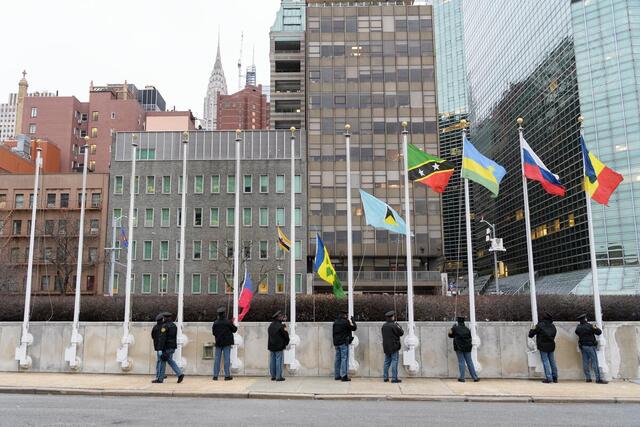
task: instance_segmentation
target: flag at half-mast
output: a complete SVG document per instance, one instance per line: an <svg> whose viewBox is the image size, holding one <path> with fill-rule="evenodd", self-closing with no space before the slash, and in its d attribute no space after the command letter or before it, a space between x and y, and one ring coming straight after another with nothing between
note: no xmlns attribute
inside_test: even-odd
<svg viewBox="0 0 640 427"><path fill-rule="evenodd" d="M412 144L407 144L408 156L408 176L410 180L418 182L431 188L438 193L443 193L448 183L450 178L454 171L453 165L445 160L424 152Z"/></svg>
<svg viewBox="0 0 640 427"><path fill-rule="evenodd" d="M120 235L121 247L126 248L128 247L128 240L124 227L121 227L120 230Z"/></svg>
<svg viewBox="0 0 640 427"><path fill-rule="evenodd" d="M238 321L242 321L250 309L251 302L254 295L250 274L245 267L245 277L243 287L238 300L238 305L242 312L238 316Z"/></svg>
<svg viewBox="0 0 640 427"><path fill-rule="evenodd" d="M344 298L345 294L341 283L331 262L327 249L318 232L316 242L316 253L314 265L314 270L320 278L331 285L334 295L338 298Z"/></svg>
<svg viewBox="0 0 640 427"><path fill-rule="evenodd" d="M278 244L284 251L289 252L291 246L291 242L281 229L280 227L277 227L278 240Z"/></svg>
<svg viewBox="0 0 640 427"><path fill-rule="evenodd" d="M588 150L582 136L580 136L580 141L583 155L585 179L584 183L586 191L593 200L604 205L608 205L609 198L623 180L623 176L617 172L609 168L605 165L592 153Z"/></svg>
<svg viewBox="0 0 640 427"><path fill-rule="evenodd" d="M475 182L485 187L493 193L493 197L497 197L500 183L506 174L506 170L500 165L480 153L464 135L463 140L463 155L461 177Z"/></svg>
<svg viewBox="0 0 640 427"><path fill-rule="evenodd" d="M522 154L523 167L524 175L529 179L540 182L544 190L550 194L560 196L564 196L566 191L564 186L560 182L559 176L551 172L531 148L521 134L520 139Z"/></svg>
<svg viewBox="0 0 640 427"><path fill-rule="evenodd" d="M390 231L401 234L406 234L407 228L405 222L396 211L383 201L360 189L359 190L365 213L365 219L367 224L377 228L384 228Z"/></svg>

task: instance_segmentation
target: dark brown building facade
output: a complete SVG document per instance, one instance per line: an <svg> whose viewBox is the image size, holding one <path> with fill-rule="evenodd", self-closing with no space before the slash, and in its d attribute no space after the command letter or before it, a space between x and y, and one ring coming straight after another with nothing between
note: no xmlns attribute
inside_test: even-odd
<svg viewBox="0 0 640 427"><path fill-rule="evenodd" d="M239 129L246 130L269 129L269 103L266 95L262 93L262 85L254 86L247 85L243 90L230 95L224 95L218 94L217 109L217 130L232 130Z"/></svg>

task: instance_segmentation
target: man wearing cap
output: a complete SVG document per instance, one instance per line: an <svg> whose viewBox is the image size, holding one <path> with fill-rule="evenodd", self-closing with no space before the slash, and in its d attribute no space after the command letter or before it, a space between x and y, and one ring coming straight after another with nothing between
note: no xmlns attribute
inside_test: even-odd
<svg viewBox="0 0 640 427"><path fill-rule="evenodd" d="M286 326L282 323L284 319L284 315L281 311L277 311L272 317L273 320L268 329L268 349L270 352L270 372L272 381L286 381L283 377L283 351L289 343L289 335Z"/></svg>
<svg viewBox="0 0 640 427"><path fill-rule="evenodd" d="M160 331L161 355L161 361L156 380L151 382L162 383L165 377L166 365L168 363L178 378L177 382L180 383L184 380L184 374L173 359L173 355L177 347L177 327L173 321L172 313L164 313L164 322L161 327Z"/></svg>
<svg viewBox="0 0 640 427"><path fill-rule="evenodd" d="M152 383L160 383L165 378L158 378L161 370L162 359L161 361L162 353L162 347L163 349L166 333L161 332L164 321L164 315L162 313L156 316L156 320L157 324L152 328L151 335L154 347L154 352L155 350L157 355L156 370L156 378Z"/></svg>
<svg viewBox="0 0 640 427"><path fill-rule="evenodd" d="M557 331L555 325L553 325L553 319L550 313L545 312L542 320L534 328L530 330L528 336L531 338L536 337L536 344L541 356L545 375L545 379L541 382L546 383L558 383L558 372L554 354L555 348L555 338Z"/></svg>
<svg viewBox="0 0 640 427"><path fill-rule="evenodd" d="M220 369L221 359L224 352L224 365L225 381L232 380L230 369L230 356L231 346L234 345L234 338L233 334L237 331L237 327L231 321L226 318L226 309L223 307L219 307L217 311L218 316L212 327L212 332L215 338L215 359L213 371L213 380L217 382Z"/></svg>
<svg viewBox="0 0 640 427"><path fill-rule="evenodd" d="M348 311L342 309L333 324L333 343L336 350L335 354L334 375L335 380L340 380L344 382L351 380L348 375L349 346L353 340L352 332L356 330L357 326L353 318L348 319Z"/></svg>
<svg viewBox="0 0 640 427"><path fill-rule="evenodd" d="M590 370L592 366L596 379L596 383L601 384L607 384L608 382L601 377L598 363L597 352L597 342L596 335L601 335L603 331L595 325L588 323L586 314L582 314L576 319L580 322L575 331L575 333L580 338L578 343L582 354L583 366L586 382L590 383L592 382Z"/></svg>
<svg viewBox="0 0 640 427"><path fill-rule="evenodd" d="M384 362L383 379L385 383L389 381L388 371L391 366L392 378L391 383L399 383L402 381L398 377L398 363L399 351L401 348L400 338L404 333L402 328L395 322L395 311L390 311L385 313L386 321L382 327L383 349L385 356Z"/></svg>
<svg viewBox="0 0 640 427"><path fill-rule="evenodd" d="M459 382L465 382L465 363L474 382L478 382L479 380L473 362L471 354L472 348L472 338L471 331L466 326L464 322L465 318L460 316L456 318L457 322L451 329L448 336L453 339L454 347L457 356L459 367Z"/></svg>

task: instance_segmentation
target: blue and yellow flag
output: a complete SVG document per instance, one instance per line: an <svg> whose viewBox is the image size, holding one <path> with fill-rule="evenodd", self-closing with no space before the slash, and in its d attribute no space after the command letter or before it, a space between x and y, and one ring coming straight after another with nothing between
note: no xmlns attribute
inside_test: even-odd
<svg viewBox="0 0 640 427"><path fill-rule="evenodd" d="M332 285L334 295L338 298L344 298L345 294L340 281L332 264L327 250L318 232L317 236L316 247L317 247L314 265L314 270L318 275L322 279L331 285Z"/></svg>
<svg viewBox="0 0 640 427"><path fill-rule="evenodd" d="M461 177L471 180L485 187L493 193L493 197L497 197L499 190L499 185L501 181L506 174L506 170L502 166L482 155L469 141L465 136L463 142L463 159L462 164Z"/></svg>
<svg viewBox="0 0 640 427"><path fill-rule="evenodd" d="M406 234L406 225L404 221L396 211L383 201L360 189L360 195L364 207L366 223L377 228L384 228L396 233L402 234Z"/></svg>

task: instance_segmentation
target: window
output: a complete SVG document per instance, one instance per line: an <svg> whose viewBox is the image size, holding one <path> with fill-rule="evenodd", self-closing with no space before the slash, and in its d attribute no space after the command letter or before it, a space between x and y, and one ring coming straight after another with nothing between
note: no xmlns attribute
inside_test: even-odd
<svg viewBox="0 0 640 427"><path fill-rule="evenodd" d="M6 193L1 193L0 196L0 209L3 209L7 207L7 197Z"/></svg>
<svg viewBox="0 0 640 427"><path fill-rule="evenodd" d="M91 208L100 208L101 206L101 193L92 193L91 196Z"/></svg>
<svg viewBox="0 0 640 427"><path fill-rule="evenodd" d="M133 182L134 184L134 194L138 194L139 192L139 176L135 176L135 178Z"/></svg>
<svg viewBox="0 0 640 427"><path fill-rule="evenodd" d="M55 208L56 206L56 199L57 197L55 193L48 193L47 196L47 207L50 208Z"/></svg>
<svg viewBox="0 0 640 427"><path fill-rule="evenodd" d="M285 226L285 209L283 208L276 208L276 226Z"/></svg>
<svg viewBox="0 0 640 427"><path fill-rule="evenodd" d="M263 227L267 227L269 225L268 208L260 208L259 211L259 226Z"/></svg>
<svg viewBox="0 0 640 427"><path fill-rule="evenodd" d="M112 120L116 119L116 112L111 112L111 116L110 116Z"/></svg>
<svg viewBox="0 0 640 427"><path fill-rule="evenodd" d="M151 241L145 240L143 243L143 260L152 260L153 242Z"/></svg>
<svg viewBox="0 0 640 427"><path fill-rule="evenodd" d="M114 183L114 194L123 194L123 176L115 176Z"/></svg>
<svg viewBox="0 0 640 427"><path fill-rule="evenodd" d="M175 292L178 293L178 291L180 280L180 274L178 273L176 273L175 278Z"/></svg>
<svg viewBox="0 0 640 427"><path fill-rule="evenodd" d="M165 194L170 194L171 192L171 176L163 176L162 179L162 193Z"/></svg>
<svg viewBox="0 0 640 427"><path fill-rule="evenodd" d="M218 258L218 241L210 241L209 244L209 254L208 256L209 260L217 260Z"/></svg>
<svg viewBox="0 0 640 427"><path fill-rule="evenodd" d="M204 191L204 176L200 175L194 177L194 193L198 194L202 194Z"/></svg>
<svg viewBox="0 0 640 427"><path fill-rule="evenodd" d="M152 208L146 208L145 210L144 227L153 227L154 225L154 209Z"/></svg>
<svg viewBox="0 0 640 427"><path fill-rule="evenodd" d="M220 193L220 175L212 175L211 178L211 193L216 193L214 194Z"/></svg>
<svg viewBox="0 0 640 427"><path fill-rule="evenodd" d="M164 294L168 293L168 274L166 273L161 273L159 276L159 288L158 290L159 294Z"/></svg>
<svg viewBox="0 0 640 427"><path fill-rule="evenodd" d="M269 287L268 274L265 273L260 276L260 280L258 288L258 292L262 294L267 294L269 291Z"/></svg>
<svg viewBox="0 0 640 427"><path fill-rule="evenodd" d="M61 235L66 235L68 222L67 220L59 220L58 223L58 234Z"/></svg>
<svg viewBox="0 0 640 427"><path fill-rule="evenodd" d="M15 208L17 209L24 208L24 194L16 194L15 197Z"/></svg>
<svg viewBox="0 0 640 427"><path fill-rule="evenodd" d="M139 160L155 160L156 156L155 155L155 149L148 148L144 149L141 148L137 150L137 154L136 159Z"/></svg>
<svg viewBox="0 0 640 427"><path fill-rule="evenodd" d="M192 276L192 286L191 293L194 294L200 294L201 292L201 275L198 273L193 273Z"/></svg>
<svg viewBox="0 0 640 427"><path fill-rule="evenodd" d="M296 273L295 278L295 285L296 293L302 293L302 283L303 275L300 273Z"/></svg>
<svg viewBox="0 0 640 427"><path fill-rule="evenodd" d="M94 127L92 127L91 130L91 138L97 138L98 136L98 128Z"/></svg>
<svg viewBox="0 0 640 427"><path fill-rule="evenodd" d="M40 285L40 289L41 291L45 291L49 290L50 280L50 276L41 276Z"/></svg>
<svg viewBox="0 0 640 427"><path fill-rule="evenodd" d="M210 294L217 294L218 292L218 275L214 273L209 275L208 287L207 292Z"/></svg>
<svg viewBox="0 0 640 427"><path fill-rule="evenodd" d="M77 207L80 208L82 207L82 203L83 199L82 193L77 193ZM84 200L85 202L86 204L86 195Z"/></svg>
<svg viewBox="0 0 640 427"><path fill-rule="evenodd" d="M31 134L35 134L37 129L35 124L31 123L33 124L29 124L29 133Z"/></svg>
<svg viewBox="0 0 640 427"><path fill-rule="evenodd" d="M69 206L69 193L61 193L60 196L60 208L68 208Z"/></svg>
<svg viewBox="0 0 640 427"><path fill-rule="evenodd" d="M298 227L302 225L302 214L301 209L300 207L296 207L295 210L295 226Z"/></svg>
<svg viewBox="0 0 640 427"><path fill-rule="evenodd" d="M31 110L31 116L32 118L36 118L37 116L37 107L32 107Z"/></svg>
<svg viewBox="0 0 640 427"><path fill-rule="evenodd" d="M193 242L193 246L192 255L193 260L201 260L202 258L202 241L198 240L194 240Z"/></svg>
<svg viewBox="0 0 640 427"><path fill-rule="evenodd" d="M176 241L176 260L180 260L181 253L180 250L181 250L180 241Z"/></svg>
<svg viewBox="0 0 640 427"><path fill-rule="evenodd" d="M151 275L149 274L143 274L142 277L142 293L147 294L151 293Z"/></svg>
<svg viewBox="0 0 640 427"><path fill-rule="evenodd" d="M296 260L302 260L302 244L301 240L296 240L295 245L295 254Z"/></svg>
<svg viewBox="0 0 640 427"><path fill-rule="evenodd" d="M294 185L295 193L299 193L298 194L302 193L301 175L295 175L294 180Z"/></svg>
<svg viewBox="0 0 640 427"><path fill-rule="evenodd" d="M161 241L160 244L160 251L159 256L160 260L168 260L169 258L169 241Z"/></svg>
<svg viewBox="0 0 640 427"><path fill-rule="evenodd" d="M235 215L234 208L227 208L226 223L227 226L234 226L235 219Z"/></svg>
<svg viewBox="0 0 640 427"><path fill-rule="evenodd" d="M202 225L202 208L194 208L194 212L193 223L194 227L201 227Z"/></svg>
<svg viewBox="0 0 640 427"><path fill-rule="evenodd" d="M252 223L252 208L248 207L250 208L245 207L244 209L243 207L243 226L247 227L251 227Z"/></svg>
<svg viewBox="0 0 640 427"><path fill-rule="evenodd" d="M229 240L227 240L226 245L226 257L229 258L233 257L234 246L233 241Z"/></svg>
<svg viewBox="0 0 640 427"><path fill-rule="evenodd" d="M269 189L269 179L268 175L260 175L260 193L268 193Z"/></svg>
<svg viewBox="0 0 640 427"><path fill-rule="evenodd" d="M54 232L54 224L55 224L54 220L45 220L45 235L52 235Z"/></svg>
<svg viewBox="0 0 640 427"><path fill-rule="evenodd" d="M268 241L262 239L259 243L259 259L265 260L268 259Z"/></svg>
<svg viewBox="0 0 640 427"><path fill-rule="evenodd" d="M178 194L182 194L183 186L183 178L184 177L180 176L178 178Z"/></svg>
<svg viewBox="0 0 640 427"><path fill-rule="evenodd" d="M284 193L285 191L285 176L283 175L276 175L276 193Z"/></svg>
<svg viewBox="0 0 640 427"><path fill-rule="evenodd" d="M243 192L246 193L251 193L252 191L252 175L244 175L243 182Z"/></svg>
<svg viewBox="0 0 640 427"><path fill-rule="evenodd" d="M169 227L170 225L170 208L161 208L161 222L160 226L163 227Z"/></svg>
<svg viewBox="0 0 640 427"><path fill-rule="evenodd" d="M92 121L98 121L99 119L99 112L97 111L93 111L92 114Z"/></svg>
<svg viewBox="0 0 640 427"><path fill-rule="evenodd" d="M90 229L89 231L91 235L97 235L99 231L99 223L100 223L99 219L91 219L90 222Z"/></svg>
<svg viewBox="0 0 640 427"><path fill-rule="evenodd" d="M250 241L243 241L243 256L245 260L249 260L251 259L252 247L252 242Z"/></svg>
<svg viewBox="0 0 640 427"><path fill-rule="evenodd" d="M119 275L118 273L114 273L113 276L113 294L117 294L118 293L119 283Z"/></svg>
<svg viewBox="0 0 640 427"><path fill-rule="evenodd" d="M228 175L227 178L227 193L235 193L235 176L233 175Z"/></svg>
<svg viewBox="0 0 640 427"><path fill-rule="evenodd" d="M275 292L278 293L284 293L285 281L285 275L282 273L277 273L276 276L276 287Z"/></svg>
<svg viewBox="0 0 640 427"><path fill-rule="evenodd" d="M122 222L122 209L120 208L114 208L113 211L112 220L115 221L116 226L121 226Z"/></svg>
<svg viewBox="0 0 640 427"><path fill-rule="evenodd" d="M146 193L149 194L154 194L155 192L155 176L147 176L146 179Z"/></svg>
<svg viewBox="0 0 640 427"><path fill-rule="evenodd" d="M21 234L22 224L22 220L13 220L12 234L15 235L19 235Z"/></svg>
<svg viewBox="0 0 640 427"><path fill-rule="evenodd" d="M132 260L136 260L137 258L137 241L134 240L130 242L130 246L129 250L131 250L132 254Z"/></svg>
<svg viewBox="0 0 640 427"><path fill-rule="evenodd" d="M213 208L210 208L210 227L218 227L219 225L219 208L215 207L211 207Z"/></svg>
<svg viewBox="0 0 640 427"><path fill-rule="evenodd" d="M280 245L276 239L275 245L276 251L276 259L280 259L278 260L284 259L285 256L285 252Z"/></svg>

